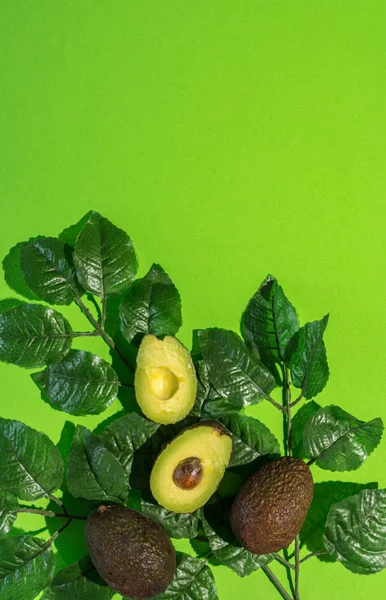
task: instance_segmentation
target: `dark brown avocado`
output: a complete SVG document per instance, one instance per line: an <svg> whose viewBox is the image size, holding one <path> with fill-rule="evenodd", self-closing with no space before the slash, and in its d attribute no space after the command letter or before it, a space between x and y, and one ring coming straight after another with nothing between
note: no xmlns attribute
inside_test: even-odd
<svg viewBox="0 0 386 600"><path fill-rule="evenodd" d="M293 541L299 532L307 515L313 496L313 479L309 468L302 460L291 457L284 457L266 464L253 474L240 489L232 505L230 519L233 532L243 547L255 554L265 554L285 548Z"/></svg>
<svg viewBox="0 0 386 600"><path fill-rule="evenodd" d="M85 528L85 539L91 559L97 571L107 584L123 596L136 600L142 600L156 596L166 590L174 576L176 565L176 557L174 548L169 537L163 528L153 520L139 512L121 505L101 506L88 517Z"/></svg>

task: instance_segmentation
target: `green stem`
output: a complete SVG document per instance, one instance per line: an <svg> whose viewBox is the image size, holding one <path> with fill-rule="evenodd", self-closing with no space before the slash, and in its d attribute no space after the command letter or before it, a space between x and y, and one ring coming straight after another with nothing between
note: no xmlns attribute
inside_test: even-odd
<svg viewBox="0 0 386 600"><path fill-rule="evenodd" d="M264 397L278 409L282 412L287 413L287 408L283 406L275 400L269 395L267 395Z"/></svg>
<svg viewBox="0 0 386 600"><path fill-rule="evenodd" d="M267 565L263 565L262 569L273 584L285 600L292 600L292 599L279 581L271 570Z"/></svg>
<svg viewBox="0 0 386 600"><path fill-rule="evenodd" d="M300 543L299 534L298 534L295 539L295 592L294 597L295 595L295 600L300 600L299 593L299 586L300 564Z"/></svg>
<svg viewBox="0 0 386 600"><path fill-rule="evenodd" d="M298 404L303 398L303 393L300 393L300 394L297 399L293 401L290 405L291 409L292 408Z"/></svg>
<svg viewBox="0 0 386 600"><path fill-rule="evenodd" d="M289 456L292 456L292 434L291 405L291 395L289 377L289 372L288 368L284 366L284 384L285 388L284 390L285 400L285 404L287 411L286 415L287 431L287 451Z"/></svg>
<svg viewBox="0 0 386 600"><path fill-rule="evenodd" d="M75 295L75 300L78 305L95 329L101 336L111 349L117 354L128 369L133 373L133 370L130 364L125 357L117 347L113 340L101 326L99 322L97 321L78 295Z"/></svg>
<svg viewBox="0 0 386 600"><path fill-rule="evenodd" d="M62 501L62 500L51 494L47 494L47 498L57 504L63 511L65 515L68 515L68 512Z"/></svg>
<svg viewBox="0 0 386 600"><path fill-rule="evenodd" d="M100 323L101 327L104 328L106 319L107 307L107 303L105 298L102 298L101 304L102 302L102 307Z"/></svg>
<svg viewBox="0 0 386 600"><path fill-rule="evenodd" d="M73 338L80 337L99 337L100 335L100 333L96 331L92 332L73 332L72 335Z"/></svg>

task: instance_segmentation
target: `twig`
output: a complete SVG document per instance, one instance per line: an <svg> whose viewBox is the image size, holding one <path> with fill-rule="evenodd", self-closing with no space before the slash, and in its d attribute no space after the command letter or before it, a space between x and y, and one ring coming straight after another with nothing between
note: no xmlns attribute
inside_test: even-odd
<svg viewBox="0 0 386 600"><path fill-rule="evenodd" d="M301 564L308 560L309 559L315 556L326 555L329 553L327 552L322 550L320 551L316 551L309 554L299 561L299 564Z"/></svg>
<svg viewBox="0 0 386 600"><path fill-rule="evenodd" d="M295 539L295 592L294 597L295 595L295 600L299 600L300 599L299 594L299 585L300 565L300 561L299 557L300 553L300 543L299 534L298 534Z"/></svg>
<svg viewBox="0 0 386 600"><path fill-rule="evenodd" d="M283 368L283 379L285 388L284 389L285 405L287 409L286 419L287 425L287 447L288 455L292 457L292 433L291 410L291 398L289 378L289 370L285 365Z"/></svg>
<svg viewBox="0 0 386 600"><path fill-rule="evenodd" d="M101 334L97 331L93 331L95 332L73 332L72 335L73 338L80 337L99 337Z"/></svg>
<svg viewBox="0 0 386 600"><path fill-rule="evenodd" d="M117 354L128 369L132 372L134 372L130 364L125 357L118 348L112 339L107 333L101 326L99 322L94 318L92 314L79 296L75 294L75 300L78 305L95 329L109 346Z"/></svg>
<svg viewBox="0 0 386 600"><path fill-rule="evenodd" d="M53 511L49 511L42 509L37 509L26 507L20 507L12 512L19 513L24 513L35 514L48 517L57 518L71 519L78 520L87 520L86 516L75 515L71 515L63 513L57 513Z"/></svg>
<svg viewBox="0 0 386 600"><path fill-rule="evenodd" d="M59 506L61 507L65 515L68 515L68 512L66 508L61 500L55 496L51 494L47 494L47 498L54 502Z"/></svg>
<svg viewBox="0 0 386 600"><path fill-rule="evenodd" d="M263 565L262 569L273 584L285 600L292 600L292 599L286 591L285 589L279 581L271 570L267 565Z"/></svg>
<svg viewBox="0 0 386 600"><path fill-rule="evenodd" d="M300 394L296 400L295 399L292 403L291 401L290 407L292 408L298 404L303 398L303 393L300 393Z"/></svg>
<svg viewBox="0 0 386 600"><path fill-rule="evenodd" d="M287 408L283 406L275 400L269 395L266 395L265 398L276 407L276 408L285 413L287 413Z"/></svg>
<svg viewBox="0 0 386 600"><path fill-rule="evenodd" d="M101 302L102 306L102 310L101 314L100 323L101 327L104 328L106 319L107 307L107 303L105 298L102 298Z"/></svg>
<svg viewBox="0 0 386 600"><path fill-rule="evenodd" d="M274 556L274 558L288 568L295 570L295 568L292 564L279 554L277 553L272 553L272 556Z"/></svg>
<svg viewBox="0 0 386 600"><path fill-rule="evenodd" d="M134 384L119 382L118 385L122 387L126 387L133 388L135 387Z"/></svg>

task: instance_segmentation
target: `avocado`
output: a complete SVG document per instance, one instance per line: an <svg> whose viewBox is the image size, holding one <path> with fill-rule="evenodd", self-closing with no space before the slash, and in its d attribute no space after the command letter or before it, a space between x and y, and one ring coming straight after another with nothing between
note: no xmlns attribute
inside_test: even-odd
<svg viewBox="0 0 386 600"><path fill-rule="evenodd" d="M232 439L229 433L223 425L216 421L202 421L183 430L159 455L152 469L150 480L151 491L158 503L168 510L177 513L189 513L194 511L205 504L217 489L222 479L232 453Z"/></svg>
<svg viewBox="0 0 386 600"><path fill-rule="evenodd" d="M294 540L301 528L308 512L313 496L313 479L309 468L301 459L290 457L283 457L266 464L249 477L238 493L232 504L230 519L232 529L236 537L243 547L255 554L265 554L285 548Z"/></svg>
<svg viewBox="0 0 386 600"><path fill-rule="evenodd" d="M151 334L144 336L139 348L134 382L137 401L145 416L156 423L165 424L171 424L181 420L190 412L195 402L197 387L197 380L194 365L188 350L174 336L166 336L162 341Z"/></svg>
<svg viewBox="0 0 386 600"><path fill-rule="evenodd" d="M173 578L176 567L176 556L174 548L169 537L163 528L153 520L139 512L117 504L108 506L101 506L90 514L86 522L85 531L85 539L92 562L99 574L109 586L124 596L136 600L151 598L165 591Z"/></svg>

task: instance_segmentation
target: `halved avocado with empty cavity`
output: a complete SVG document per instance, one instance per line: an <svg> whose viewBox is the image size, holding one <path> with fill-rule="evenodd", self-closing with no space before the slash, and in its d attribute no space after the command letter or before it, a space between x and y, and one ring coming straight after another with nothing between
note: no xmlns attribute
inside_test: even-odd
<svg viewBox="0 0 386 600"><path fill-rule="evenodd" d="M135 389L137 401L143 412L152 421L163 424L172 424L184 418L191 410L195 402L197 387L197 380L194 365L188 350L174 336L166 336L162 341L153 335L145 335L141 343L138 352L135 379Z"/></svg>
<svg viewBox="0 0 386 600"><path fill-rule="evenodd" d="M150 481L151 491L158 503L168 510L178 513L187 513L192 512L205 504L217 489L221 481L232 454L232 439L229 433L222 424L216 421L204 421L187 428L174 439L159 455L152 470Z"/></svg>

